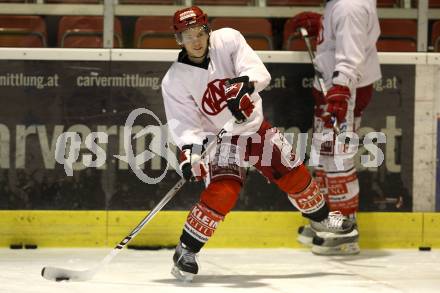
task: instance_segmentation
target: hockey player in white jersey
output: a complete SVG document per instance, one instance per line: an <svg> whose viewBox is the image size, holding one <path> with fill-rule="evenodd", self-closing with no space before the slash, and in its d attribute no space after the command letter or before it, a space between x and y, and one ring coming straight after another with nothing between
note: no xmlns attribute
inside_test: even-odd
<svg viewBox="0 0 440 293"><path fill-rule="evenodd" d="M181 150L180 168L185 179L191 181L204 180L206 188L200 195L200 200L194 205L189 213L173 257L174 265L172 273L177 279L190 280L199 272L196 255L213 234L220 223L236 203L244 179L243 162L252 162L257 170L286 193L292 203L324 233L341 234L349 234L353 232L353 222L337 213L330 213L326 202L319 190L318 186L302 163L295 161L291 146L285 141L281 133L263 118L262 103L259 93L269 84L271 77L261 60L249 46L240 32L230 28L224 28L212 32L209 26L207 16L199 7L193 6L175 12L173 24L177 42L182 48L177 60L170 67L162 81L162 93L170 132L174 141ZM231 134L223 137L221 142L217 143L215 154L208 156L208 162L204 161L200 155L204 147L204 141L208 136L217 134L233 116L237 121Z"/></svg>
<svg viewBox="0 0 440 293"><path fill-rule="evenodd" d="M336 119L342 131L352 132L357 130L360 125L362 112L369 103L373 93L373 82L381 78L381 72L376 47L376 43L380 34L380 30L376 8L376 0L330 0L326 2L323 15L317 13L307 12L300 13L293 18L294 30L302 27L307 29L309 36L317 38L317 50L314 62L318 70L322 75L328 92L325 97L321 94L319 84L316 79L312 93L315 99L314 124L314 132L325 132L332 131L332 118ZM335 141L329 143L324 143L320 149L320 157L319 166L314 169L314 177L328 201L331 211L338 210L348 217L355 218L359 203L359 185L353 159L345 159L343 169L335 167L336 156L346 154L345 150L334 150ZM298 228L298 240L304 244L312 244L312 252L319 254L354 254L359 253L358 236L333 239L317 237L315 232L309 225Z"/></svg>

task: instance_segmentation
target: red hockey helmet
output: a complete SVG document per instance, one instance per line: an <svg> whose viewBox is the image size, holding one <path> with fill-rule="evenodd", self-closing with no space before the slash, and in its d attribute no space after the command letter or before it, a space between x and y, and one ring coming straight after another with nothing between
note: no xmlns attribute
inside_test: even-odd
<svg viewBox="0 0 440 293"><path fill-rule="evenodd" d="M200 8L196 6L191 7L176 11L174 15L173 22L173 26L175 33L180 33L188 28L195 26L208 26L208 19L207 14L203 12Z"/></svg>

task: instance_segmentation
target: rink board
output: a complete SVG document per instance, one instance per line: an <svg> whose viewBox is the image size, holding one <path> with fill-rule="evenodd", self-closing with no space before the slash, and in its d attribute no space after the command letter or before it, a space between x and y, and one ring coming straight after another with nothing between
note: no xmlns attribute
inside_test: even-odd
<svg viewBox="0 0 440 293"><path fill-rule="evenodd" d="M0 211L0 247L7 247L12 244L35 244L41 247L98 247L113 246L128 234L147 213L143 211ZM209 242L208 247L229 248L265 248L283 247L300 248L295 239L297 228L305 222L298 212L244 212L236 211L229 214ZM438 227L440 223L440 215L435 213L359 213L358 220L361 234L360 243L363 248L416 248L423 246L440 247L440 233ZM152 220L137 237L130 244L135 245L157 247L168 247L176 245L184 222L187 215L187 211L163 211Z"/></svg>
<svg viewBox="0 0 440 293"><path fill-rule="evenodd" d="M423 229L423 238L424 236L423 242L425 246L436 247L440 247L440 217L439 213L424 213L423 217L424 217L423 221L424 225Z"/></svg>

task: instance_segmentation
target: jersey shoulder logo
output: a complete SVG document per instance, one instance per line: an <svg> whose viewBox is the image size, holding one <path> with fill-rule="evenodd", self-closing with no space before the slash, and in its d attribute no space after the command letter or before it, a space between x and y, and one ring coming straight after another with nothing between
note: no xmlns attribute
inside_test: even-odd
<svg viewBox="0 0 440 293"><path fill-rule="evenodd" d="M209 82L205 91L202 98L202 109L205 114L212 116L219 114L223 109L227 107L225 91L225 83L227 79L216 79L210 82Z"/></svg>

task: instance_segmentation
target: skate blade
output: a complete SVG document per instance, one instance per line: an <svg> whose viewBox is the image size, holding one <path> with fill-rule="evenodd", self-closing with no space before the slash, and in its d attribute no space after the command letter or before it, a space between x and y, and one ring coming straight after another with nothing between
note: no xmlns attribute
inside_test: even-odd
<svg viewBox="0 0 440 293"><path fill-rule="evenodd" d="M355 255L360 253L360 249L358 244L359 243L356 242L352 243L346 243L342 244L332 247L325 246L313 245L311 250L313 254L320 255L325 255L329 256L336 255Z"/></svg>
<svg viewBox="0 0 440 293"><path fill-rule="evenodd" d="M171 271L171 274L177 279L184 282L192 282L195 275L195 274L190 273L179 270L176 266L174 266Z"/></svg>
<svg viewBox="0 0 440 293"><path fill-rule="evenodd" d="M324 239L329 238L335 238L333 239L340 238L344 238L355 237L359 235L359 233L357 229L353 229L351 232L343 234L328 232L316 232L316 236L317 236Z"/></svg>
<svg viewBox="0 0 440 293"><path fill-rule="evenodd" d="M309 247L312 246L313 237L307 237L302 235L298 235L297 237L297 241L301 244Z"/></svg>

